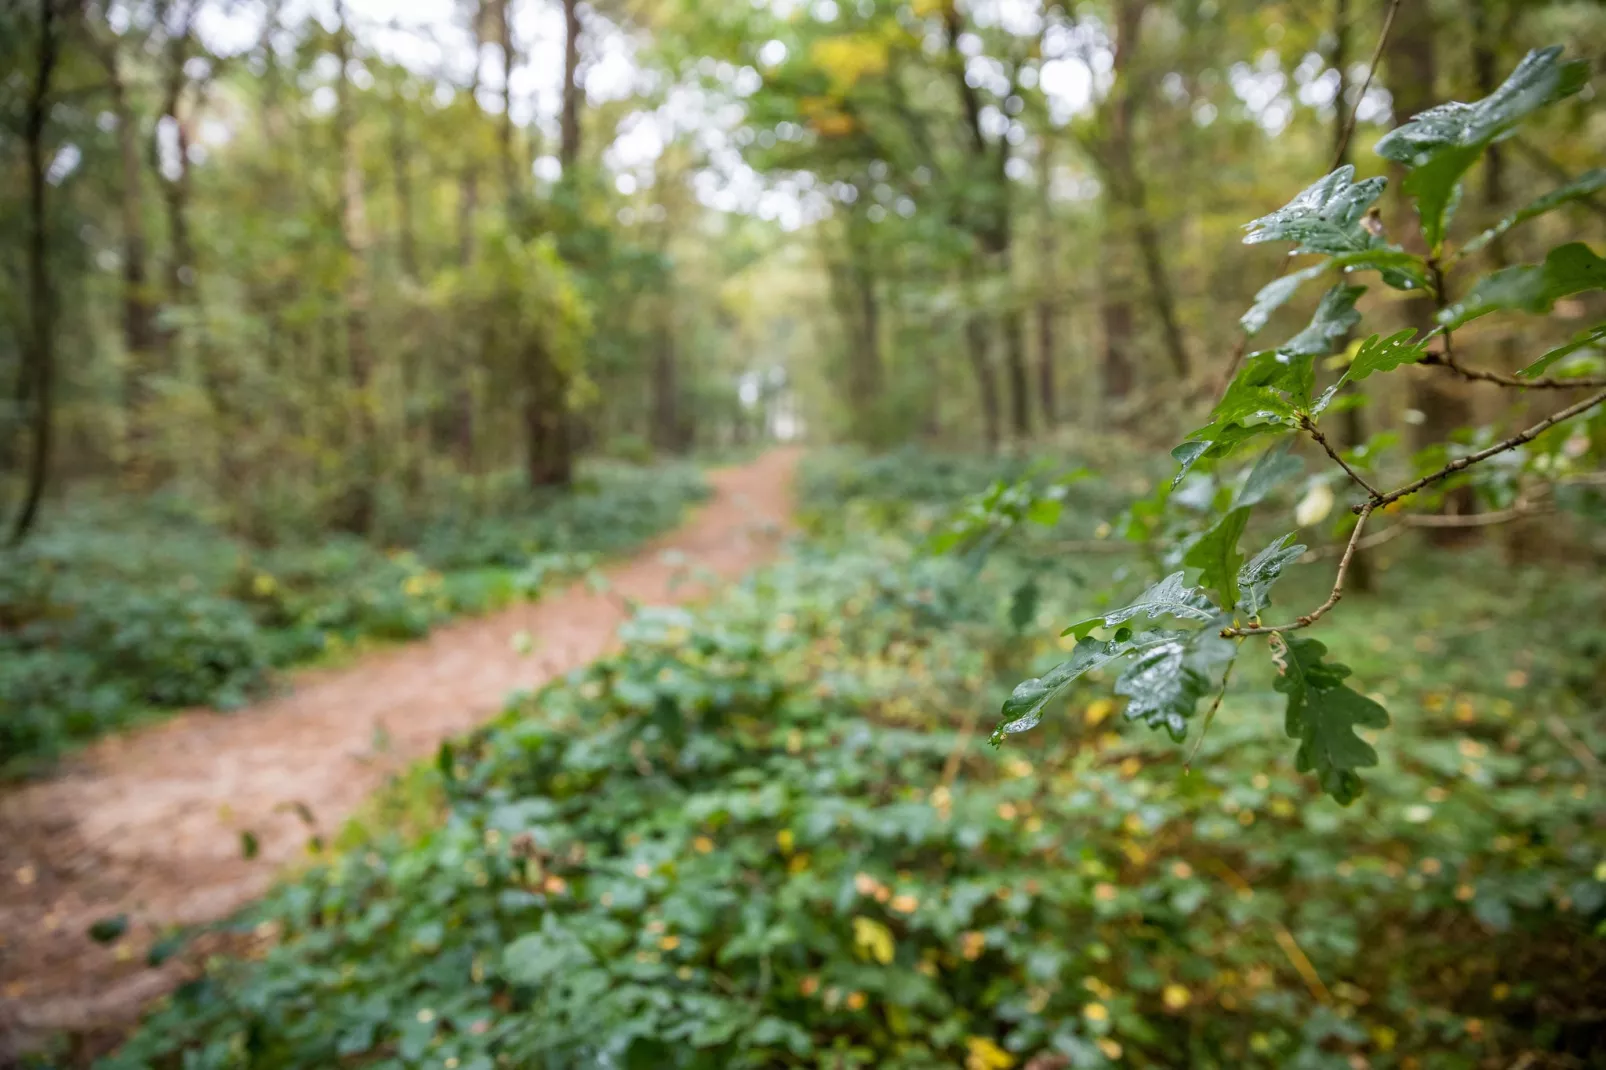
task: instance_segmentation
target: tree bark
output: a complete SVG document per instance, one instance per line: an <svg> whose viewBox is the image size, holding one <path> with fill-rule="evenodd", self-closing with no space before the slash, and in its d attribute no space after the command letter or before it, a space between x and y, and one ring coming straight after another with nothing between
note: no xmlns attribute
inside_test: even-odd
<svg viewBox="0 0 1606 1070"><path fill-rule="evenodd" d="M581 141L580 118L580 95L582 90L578 82L580 56L579 39L582 29L577 7L579 0L562 0L565 26L565 42L560 125L560 161L564 175L569 177L578 159Z"/></svg>
<svg viewBox="0 0 1606 1070"><path fill-rule="evenodd" d="M1400 5L1388 47L1386 73L1396 123L1402 123L1436 103L1435 92L1436 73L1435 26L1428 4L1408 3ZM1431 368L1418 368L1410 378L1409 405L1422 416L1412 429L1413 446L1419 450L1444 442L1451 432L1467 424L1472 411L1461 385ZM1426 254L1414 209L1404 197L1396 196L1395 217L1391 230L1402 238L1406 248L1419 254ZM1425 295L1403 303L1408 324L1424 335L1435 327L1435 306ZM1447 545L1478 538L1476 528L1430 528L1426 536L1436 544ZM1465 514L1476 511L1469 487L1450 492L1445 499L1445 512ZM1390 187L1398 191L1403 177L1403 169L1393 164Z"/></svg>
<svg viewBox="0 0 1606 1070"><path fill-rule="evenodd" d="M511 78L517 59L513 41L512 20L513 0L497 0L499 45L503 61L503 108L499 130L499 151L501 162L505 202L511 210L521 191L514 145L514 125L511 113Z"/></svg>
<svg viewBox="0 0 1606 1070"><path fill-rule="evenodd" d="M335 36L335 54L339 67L336 89L335 127L339 186L338 216L345 263L346 351L352 391L349 424L352 469L336 520L340 529L364 536L373 529L375 488L378 478L377 431L374 423L371 387L373 356L368 335L367 224L363 183L354 135L355 118L349 69L352 37L344 0L337 0L335 7L338 26Z"/></svg>
<svg viewBox="0 0 1606 1070"><path fill-rule="evenodd" d="M1191 375L1191 363L1176 312L1174 294L1159 241L1158 230L1149 207L1146 189L1137 166L1133 140L1139 100L1137 93L1142 79L1133 72L1147 0L1123 0L1117 5L1111 110L1106 152L1108 158L1103 169L1137 248L1172 369L1183 380Z"/></svg>
<svg viewBox="0 0 1606 1070"><path fill-rule="evenodd" d="M37 520L51 464L54 414L55 342L55 295L48 257L47 179L44 152L44 132L49 113L49 95L58 57L54 0L39 0L39 39L35 76L27 99L24 126L25 156L28 181L28 230L26 255L31 328L28 361L30 371L27 401L32 405L32 449L23 500L10 534L11 545L21 544Z"/></svg>
<svg viewBox="0 0 1606 1070"><path fill-rule="evenodd" d="M125 389L127 428L125 473L136 489L148 488L154 479L151 378L160 371L156 357L155 310L150 289L146 237L142 207L142 168L138 124L121 70L120 43L115 36L92 27L90 32L105 71L112 112L116 120L120 168L119 210L122 233L122 272L123 338L128 364Z"/></svg>
<svg viewBox="0 0 1606 1070"><path fill-rule="evenodd" d="M1039 148L1039 235L1038 300L1036 305L1038 392L1045 427L1052 429L1058 422L1056 367L1056 263L1057 251L1054 237L1050 190L1052 178L1050 141L1044 136Z"/></svg>
<svg viewBox="0 0 1606 1070"><path fill-rule="evenodd" d="M983 421L984 443L991 452L999 447L1001 434L999 398L989 353L989 340L985 317L980 311L973 311L967 314L964 327L967 356L977 383Z"/></svg>

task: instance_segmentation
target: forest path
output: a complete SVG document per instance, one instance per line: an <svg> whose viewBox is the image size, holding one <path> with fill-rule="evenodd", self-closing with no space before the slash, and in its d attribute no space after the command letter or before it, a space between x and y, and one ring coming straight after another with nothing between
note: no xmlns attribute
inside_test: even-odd
<svg viewBox="0 0 1606 1070"><path fill-rule="evenodd" d="M539 601L440 628L423 641L371 654L348 666L299 672L284 693L229 716L202 710L95 744L52 778L0 794L0 1067L22 1045L58 1029L82 1033L113 1029L178 981L184 965L146 968L145 948L164 927L218 921L265 893L285 865L304 855L311 835L331 835L386 780L451 737L498 713L510 691L534 687L597 658L612 646L628 599L649 603L685 602L708 592L703 576L732 580L775 554L788 521L797 450L778 448L745 465L710 472L714 495L681 527L605 571L610 588L598 594L581 582ZM127 937L103 947L85 935L93 921L126 912L131 922ZM535 639L532 654L514 652L514 637L525 629ZM260 846L254 860L242 858L242 835L249 830Z"/></svg>

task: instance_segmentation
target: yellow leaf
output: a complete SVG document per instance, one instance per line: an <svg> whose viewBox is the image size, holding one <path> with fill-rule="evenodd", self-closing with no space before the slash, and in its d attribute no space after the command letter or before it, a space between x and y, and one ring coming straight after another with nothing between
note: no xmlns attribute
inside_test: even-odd
<svg viewBox="0 0 1606 1070"><path fill-rule="evenodd" d="M1329 485L1323 481L1312 485L1297 506L1295 515L1296 523L1302 527L1308 527L1319 523L1328 516L1335 502L1335 497Z"/></svg>
<svg viewBox="0 0 1606 1070"><path fill-rule="evenodd" d="M776 835L776 842L781 851L785 854L790 854L793 850L795 841L793 832L789 829L782 829Z"/></svg>
<svg viewBox="0 0 1606 1070"><path fill-rule="evenodd" d="M888 63L888 51L886 43L871 36L860 34L848 34L822 39L810 48L810 58L827 76L833 87L840 92L850 88L865 77L879 75L886 70Z"/></svg>
<svg viewBox="0 0 1606 1070"><path fill-rule="evenodd" d="M1109 1017L1109 1013L1106 1007L1100 1003L1094 1002L1086 1005L1083 1009L1083 1014L1090 1022L1102 1022L1107 1021Z"/></svg>
<svg viewBox="0 0 1606 1070"><path fill-rule="evenodd" d="M966 1070L1009 1070L1015 1063L1014 1057L1005 1051L989 1038L978 1036L971 1036L966 1039L968 1054L965 1065Z"/></svg>
<svg viewBox="0 0 1606 1070"><path fill-rule="evenodd" d="M894 956L895 945L892 933L883 923L870 918L856 916L853 920L855 948L862 956L873 960L882 965L890 964Z"/></svg>
<svg viewBox="0 0 1606 1070"><path fill-rule="evenodd" d="M1165 986L1162 993L1162 1001L1167 1009L1175 1011L1185 1008L1191 1000L1191 995L1188 989L1182 985L1173 983Z"/></svg>
<svg viewBox="0 0 1606 1070"><path fill-rule="evenodd" d="M1105 720L1114 711L1115 703L1107 698L1099 698L1089 704L1084 713L1086 723L1090 726L1096 726Z"/></svg>

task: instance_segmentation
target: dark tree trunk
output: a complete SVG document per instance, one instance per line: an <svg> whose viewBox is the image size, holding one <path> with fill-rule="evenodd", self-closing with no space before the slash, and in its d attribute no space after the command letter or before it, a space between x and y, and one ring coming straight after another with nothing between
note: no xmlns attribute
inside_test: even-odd
<svg viewBox="0 0 1606 1070"><path fill-rule="evenodd" d="M989 450L996 450L1000 443L1001 432L999 399L989 351L989 341L985 315L978 311L968 314L965 325L966 352L978 385L978 394L982 412L984 441Z"/></svg>
<svg viewBox="0 0 1606 1070"><path fill-rule="evenodd" d="M118 40L101 38L98 46L105 70L112 111L116 119L121 183L119 194L123 268L123 338L128 361L125 392L127 413L126 474L136 488L147 488L155 479L151 379L161 370L156 359L155 310L150 289L146 236L142 208L142 173L138 121L130 103L120 61Z"/></svg>
<svg viewBox="0 0 1606 1070"><path fill-rule="evenodd" d="M1117 36L1115 44L1111 111L1103 171L1137 248L1170 363L1177 376L1185 380L1191 373L1191 364L1175 308L1174 295L1134 149L1135 125L1143 77L1132 69L1139 45L1146 0L1121 0L1116 9Z"/></svg>
<svg viewBox="0 0 1606 1070"><path fill-rule="evenodd" d="M582 29L577 7L579 0L562 0L565 25L565 44L560 123L560 161L565 176L569 175L577 161L580 149L580 99L581 89L578 83L578 73L580 57L579 39Z"/></svg>
<svg viewBox="0 0 1606 1070"><path fill-rule="evenodd" d="M672 318L668 313L668 302L666 298L664 315L660 324L654 350L651 385L652 410L651 441L656 450L677 454L683 447L679 397L677 358Z"/></svg>
<svg viewBox="0 0 1606 1070"><path fill-rule="evenodd" d="M1024 310L1012 307L1004 313L1002 322L1007 372L1010 386L1011 421L1013 434L1018 441L1029 439L1031 432L1031 407L1029 374L1027 365Z"/></svg>
<svg viewBox="0 0 1606 1070"><path fill-rule="evenodd" d="M410 281L417 280L419 273L415 212L412 178L411 159L404 100L397 92L391 99L390 130L392 171L397 208L397 244L399 260L403 274Z"/></svg>
<svg viewBox="0 0 1606 1070"><path fill-rule="evenodd" d="M1130 289L1130 277L1114 268L1123 250L1110 250L1115 256L1105 264L1105 285L1101 310L1103 333L1103 392L1109 400L1122 400L1129 396L1135 384L1134 369L1131 352L1132 330L1132 311L1127 295Z"/></svg>
<svg viewBox="0 0 1606 1070"><path fill-rule="evenodd" d="M12 528L9 541L15 546L25 538L37 520L51 464L54 414L55 342L55 295L48 257L47 181L43 138L49 113L49 95L58 55L54 0L39 0L39 40L35 76L27 100L24 127L25 154L28 182L28 208L27 265L31 328L27 363L30 371L27 395L32 408L32 449L22 504Z"/></svg>
<svg viewBox="0 0 1606 1070"><path fill-rule="evenodd" d="M517 60L512 33L512 12L513 0L499 0L497 5L498 15L499 45L503 61L503 109L499 130L499 146L505 201L511 208L521 191L514 142L514 125L511 113L511 76Z"/></svg>
<svg viewBox="0 0 1606 1070"><path fill-rule="evenodd" d="M355 116L349 72L351 36L344 2L337 0L336 58L339 64L335 125L339 190L340 233L346 259L346 347L352 394L349 431L352 469L336 523L353 534L367 535L373 528L376 484L379 478L377 434L370 394L373 369L373 356L368 333L367 237L364 189L354 138Z"/></svg>
<svg viewBox="0 0 1606 1070"><path fill-rule="evenodd" d="M1386 74L1396 123L1403 123L1436 102L1435 24L1427 4L1407 3L1400 6L1388 47ZM1415 369L1410 381L1410 404L1423 418L1413 426L1412 438L1415 448L1423 449L1446 441L1451 432L1467 424L1472 411L1461 385L1431 368ZM1425 254L1414 209L1403 197L1396 197L1393 231L1413 253ZM1435 306L1426 296L1403 303L1408 324L1424 335L1435 327ZM1458 544L1477 537L1476 529L1438 528L1429 530L1428 537L1437 544ZM1470 489L1463 487L1446 495L1445 511L1463 514L1475 511ZM1392 169L1391 188L1398 191L1403 174L1396 164Z"/></svg>
<svg viewBox="0 0 1606 1070"><path fill-rule="evenodd" d="M1056 368L1056 253L1050 195L1050 186L1052 178L1050 142L1044 137L1039 152L1039 191L1040 205L1039 238L1038 299L1036 305L1038 392L1045 427L1051 429L1058 423Z"/></svg>

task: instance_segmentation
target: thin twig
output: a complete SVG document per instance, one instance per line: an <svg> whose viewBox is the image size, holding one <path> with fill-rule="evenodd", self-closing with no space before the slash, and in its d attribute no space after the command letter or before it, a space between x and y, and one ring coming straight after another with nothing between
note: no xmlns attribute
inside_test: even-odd
<svg viewBox="0 0 1606 1070"><path fill-rule="evenodd" d="M1334 461L1361 487L1374 499L1381 493L1363 478L1333 447L1328 439L1319 430L1313 421L1307 416L1301 416L1301 425Z"/></svg>
<svg viewBox="0 0 1606 1070"><path fill-rule="evenodd" d="M1365 77L1356 96L1338 143L1333 159L1328 169L1329 173L1337 168L1347 152L1349 142L1353 134L1361 104L1377 70L1397 12L1402 0L1391 0Z"/></svg>
<svg viewBox="0 0 1606 1070"><path fill-rule="evenodd" d="M1376 496L1363 506L1355 506L1353 511L1359 514L1384 506L1415 493L1423 488L1484 460L1527 443L1549 428L1587 411L1606 401L1606 391L1601 391L1567 408L1557 412L1518 434L1477 452L1455 459L1440 469L1388 493Z"/></svg>
<svg viewBox="0 0 1606 1070"><path fill-rule="evenodd" d="M1390 0L1381 30L1368 66L1367 74L1358 91L1329 165L1324 175L1336 170L1345 157L1356 125L1360 106L1374 78L1392 28L1397 10L1401 5L1401 0ZM1251 335L1244 333L1236 346L1217 393L1217 405L1236 374L1247 353ZM1282 278L1291 269L1293 253L1283 259L1280 270L1267 284Z"/></svg>
<svg viewBox="0 0 1606 1070"><path fill-rule="evenodd" d="M1327 600L1310 613L1302 616L1290 624L1271 626L1230 627L1222 630L1220 634L1226 639L1252 635L1266 635L1296 630L1310 626L1336 605L1343 595L1343 590L1348 570L1353 559L1367 519L1375 507L1372 501L1363 506L1337 569L1333 587Z"/></svg>
<svg viewBox="0 0 1606 1070"><path fill-rule="evenodd" d="M1315 968L1286 927L1273 918L1274 935L1278 944L1315 999L1325 1005L1332 1004L1333 998ZM1247 880L1220 860L1212 860L1211 865L1244 899L1253 898L1254 890Z"/></svg>
<svg viewBox="0 0 1606 1070"><path fill-rule="evenodd" d="M1205 737L1226 695L1232 674L1242 645L1238 644L1224 671L1220 686L1202 722L1199 734L1186 756L1184 766L1188 769L1201 748Z"/></svg>
<svg viewBox="0 0 1606 1070"><path fill-rule="evenodd" d="M1606 387L1606 376L1575 377L1571 378L1543 377L1527 379L1483 369L1469 368L1459 363L1451 353L1429 352L1418 362L1423 365L1443 367L1467 380L1488 382L1509 388L1526 389L1569 389Z"/></svg>
<svg viewBox="0 0 1606 1070"><path fill-rule="evenodd" d="M1551 507L1520 502L1508 509L1494 512L1471 514L1414 514L1405 516L1389 527L1366 536L1356 545L1358 550L1368 550L1387 543L1411 531L1425 528L1444 529L1465 529L1495 526L1551 512ZM1311 552L1311 560L1335 556L1343 551L1339 546Z"/></svg>

